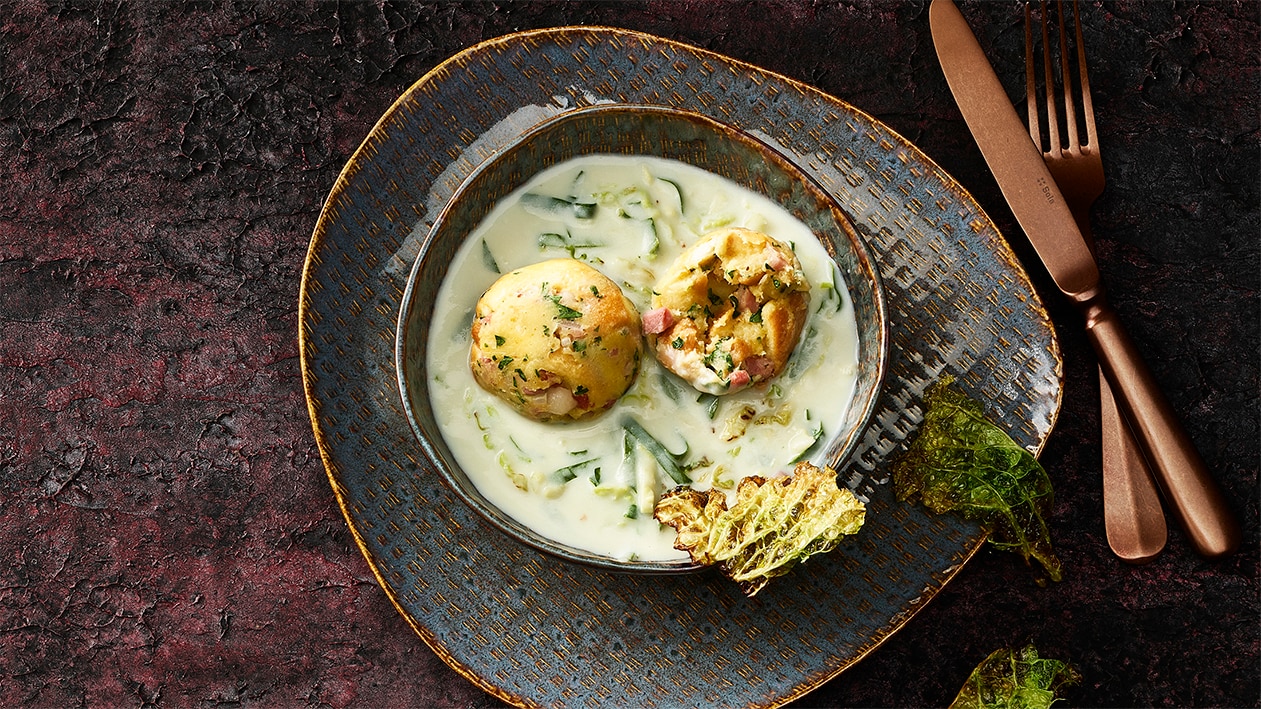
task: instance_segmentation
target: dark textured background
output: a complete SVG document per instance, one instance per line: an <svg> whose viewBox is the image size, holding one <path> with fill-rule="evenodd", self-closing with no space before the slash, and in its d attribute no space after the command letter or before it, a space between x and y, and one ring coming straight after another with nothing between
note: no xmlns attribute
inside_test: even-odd
<svg viewBox="0 0 1261 709"><path fill-rule="evenodd" d="M301 387L296 333L299 274L319 208L342 166L376 120L407 87L440 61L480 40L523 29L570 24L611 24L674 38L763 66L843 98L904 134L965 185L1017 245L1060 328L1067 372L1063 415L1042 457L1055 482L1054 539L1067 570L1064 582L1039 589L1017 557L983 550L914 621L861 663L799 702L801 706L942 706L951 700L973 665L1001 645L1033 641L1045 655L1074 662L1085 676L1070 703L1089 706L1255 706L1261 703L1261 607L1258 602L1259 140L1259 6L1253 2L1090 2L1083 6L1109 188L1093 213L1104 271L1118 308L1244 522L1246 546L1224 561L1202 561L1174 528L1167 551L1150 566L1128 567L1109 554L1102 528L1095 367L1075 314L1057 297L1010 216L950 97L934 56L924 3L792 2L745 4L690 1L617 3L0 3L0 540L0 706L491 706L498 703L444 665L404 623L375 582L340 516L316 450ZM998 2L962 4L1015 98L1023 89L1021 5Z"/></svg>

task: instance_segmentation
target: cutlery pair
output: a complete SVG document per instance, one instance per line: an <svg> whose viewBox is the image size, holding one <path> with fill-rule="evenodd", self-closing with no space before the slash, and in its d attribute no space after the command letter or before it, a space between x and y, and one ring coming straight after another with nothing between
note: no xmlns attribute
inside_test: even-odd
<svg viewBox="0 0 1261 709"><path fill-rule="evenodd" d="M1115 419L1105 412L1109 428L1105 434L1106 466L1120 453L1128 463L1138 458L1124 452L1126 427L1155 477L1164 495L1194 546L1203 555L1213 557L1233 552L1241 540L1238 524L1188 436L1105 297L1092 249L1078 223L1088 224L1088 207L1102 190L1102 169L1095 140L1093 115L1080 40L1077 44L1081 69L1087 144L1079 142L1069 86L1064 87L1069 155L1060 148L1058 127L1051 123L1055 112L1054 81L1047 80L1049 149L1047 155L1030 137L1040 140L1031 45L1026 52L1030 113L1027 133L972 31L951 0L932 0L930 23L937 52L950 89L1003 195L1055 283L1084 316L1087 335L1099 358L1104 406L1110 392L1121 413ZM1121 557L1134 561L1149 559L1163 547L1165 534L1158 501L1143 481L1142 467L1109 468L1105 475L1106 504L1120 503L1104 514L1109 525L1109 542ZM1057 181L1072 182L1076 216ZM1064 51L1060 51L1066 84L1071 83ZM1031 21L1026 16L1027 41L1032 40Z"/></svg>
<svg viewBox="0 0 1261 709"><path fill-rule="evenodd" d="M1081 115L1087 139L1080 141L1070 65L1063 1L1057 2L1060 91L1057 97L1046 1L1041 10L1041 41L1047 141L1043 142L1037 86L1038 78L1031 4L1025 6L1027 115L1030 137L1043 151L1043 158L1088 246L1094 247L1088 210L1104 190L1104 172L1097 136L1077 0L1073 0L1073 21ZM1150 562L1163 548L1167 539L1166 521L1154 480L1120 412L1102 368L1098 374L1101 405L1102 467L1105 532L1110 546L1117 556L1132 563ZM1057 107L1062 107L1066 141L1062 146Z"/></svg>

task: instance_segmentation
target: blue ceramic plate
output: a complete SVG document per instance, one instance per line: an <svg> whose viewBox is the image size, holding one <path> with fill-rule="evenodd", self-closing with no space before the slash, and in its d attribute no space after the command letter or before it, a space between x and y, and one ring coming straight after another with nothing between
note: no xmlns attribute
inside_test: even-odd
<svg viewBox="0 0 1261 709"><path fill-rule="evenodd" d="M912 618L978 549L984 536L975 526L894 501L885 463L920 421L922 394L941 374L953 374L1020 443L1037 452L1056 422L1062 390L1062 362L1049 318L1009 247L971 197L918 149L866 114L809 86L697 48L634 32L599 28L560 28L512 35L480 44L446 61L408 90L378 122L334 185L313 235L300 289L300 336L305 389L317 444L349 527L389 599L425 642L448 664L487 692L519 706L776 706L800 697L861 659ZM789 158L834 197L873 252L884 286L891 329L886 381L870 423L840 476L869 501L865 528L835 553L811 561L749 599L715 573L663 576L621 574L558 561L507 538L453 495L411 435L393 367L395 330L408 275L438 214L476 167L541 121L580 107L608 103L663 105L707 115L753 135Z"/></svg>

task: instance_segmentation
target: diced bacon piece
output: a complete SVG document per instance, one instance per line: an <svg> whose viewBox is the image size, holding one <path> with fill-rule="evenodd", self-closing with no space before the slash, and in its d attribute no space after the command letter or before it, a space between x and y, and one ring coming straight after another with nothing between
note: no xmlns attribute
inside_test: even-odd
<svg viewBox="0 0 1261 709"><path fill-rule="evenodd" d="M740 310L747 313L752 313L757 311L758 307L758 302L756 297L752 291L746 286L740 286L737 290L735 294Z"/></svg>
<svg viewBox="0 0 1261 709"><path fill-rule="evenodd" d="M662 307L645 312L642 316L643 331L647 334L659 334L668 330L673 326L675 322L673 315L669 308Z"/></svg>
<svg viewBox="0 0 1261 709"><path fill-rule="evenodd" d="M742 365L754 379L766 379L774 374L774 364L769 358L763 357L752 357L745 360Z"/></svg>
<svg viewBox="0 0 1261 709"><path fill-rule="evenodd" d="M767 265L773 270L780 271L789 265L789 263L778 249L768 247L763 252L765 256Z"/></svg>
<svg viewBox="0 0 1261 709"><path fill-rule="evenodd" d="M728 384L733 389L745 387L752 381L749 373L742 369L737 369L732 372L728 378Z"/></svg>
<svg viewBox="0 0 1261 709"><path fill-rule="evenodd" d="M586 334L585 328L577 322L564 320L557 323L554 336L564 339L575 340L584 337Z"/></svg>

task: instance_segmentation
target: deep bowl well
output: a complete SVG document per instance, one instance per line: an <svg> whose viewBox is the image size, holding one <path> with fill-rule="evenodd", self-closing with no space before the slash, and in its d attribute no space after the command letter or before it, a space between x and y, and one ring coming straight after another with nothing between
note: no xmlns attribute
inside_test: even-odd
<svg viewBox="0 0 1261 709"><path fill-rule="evenodd" d="M429 326L436 297L455 253L499 201L539 172L572 158L592 154L647 155L680 161L717 174L778 203L816 234L845 279L858 327L859 348L857 385L847 416L829 442L820 460L839 471L862 435L875 408L884 373L888 347L888 325L883 290L870 252L838 205L815 182L773 148L746 133L699 114L659 107L616 104L574 110L551 119L529 130L475 170L443 209L422 246L403 295L396 339L396 369L404 409L424 454L456 495L493 526L530 547L566 561L619 571L673 574L697 569L690 561L626 561L567 546L544 537L499 509L483 496L456 461L441 434L430 402L426 361Z"/></svg>

